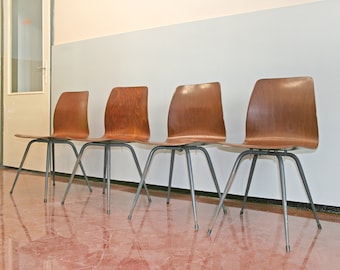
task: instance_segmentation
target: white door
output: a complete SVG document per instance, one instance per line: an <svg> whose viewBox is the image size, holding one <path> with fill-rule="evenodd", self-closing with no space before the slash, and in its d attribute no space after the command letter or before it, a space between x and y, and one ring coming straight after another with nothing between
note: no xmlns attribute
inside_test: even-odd
<svg viewBox="0 0 340 270"><path fill-rule="evenodd" d="M29 140L15 137L16 134L48 135L50 131L50 33L51 24L50 19L50 11L51 9L50 0L3 0L4 18L3 32L4 36L3 93L3 166L18 167L27 144ZM46 152L46 145L42 144L34 144L31 148L30 152L26 160L24 168L44 171L46 166L44 164Z"/></svg>

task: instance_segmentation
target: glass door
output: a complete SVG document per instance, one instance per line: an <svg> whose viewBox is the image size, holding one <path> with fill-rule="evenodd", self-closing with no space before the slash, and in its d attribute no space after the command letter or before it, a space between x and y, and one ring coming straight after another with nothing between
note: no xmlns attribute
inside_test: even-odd
<svg viewBox="0 0 340 270"><path fill-rule="evenodd" d="M3 0L3 33L4 40L3 49L4 53L3 70L3 131L3 165L13 167L18 167L21 158L28 141L24 139L15 137L16 134L48 135L50 132L50 51L51 43L50 39L51 19L50 21L51 7L50 0ZM44 170L44 165L45 156L44 145L34 147L27 158L25 168L36 170Z"/></svg>

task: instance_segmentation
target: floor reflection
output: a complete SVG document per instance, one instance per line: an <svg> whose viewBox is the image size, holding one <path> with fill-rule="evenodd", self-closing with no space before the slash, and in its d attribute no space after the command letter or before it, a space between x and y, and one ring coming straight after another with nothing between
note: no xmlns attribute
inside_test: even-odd
<svg viewBox="0 0 340 270"><path fill-rule="evenodd" d="M85 184L80 180L72 186L68 199L62 207L60 203L66 184L67 179L59 176L55 187L50 184L48 203L43 203L44 174L23 172L12 197L9 192L16 170L0 169L0 201L1 269L147 269L332 269L336 269L340 263L337 252L340 248L340 240L336 236L340 228L340 223L322 219L323 230L319 231L313 218L295 214L289 216L289 226L292 251L288 255L285 251L283 220L282 214L267 210L247 209L241 217L238 208L232 201L228 201L228 212L219 216L212 234L207 237L207 231L218 203L213 199L197 197L197 210L201 226L199 231L194 230L190 195L182 194L173 194L170 204L166 204L166 194L160 191L151 191L153 201L149 203L142 195L136 207L132 220L126 219L135 193L135 188L113 184L111 191L111 215L106 214L106 196L102 194L102 184L93 182L93 192L90 194Z"/></svg>

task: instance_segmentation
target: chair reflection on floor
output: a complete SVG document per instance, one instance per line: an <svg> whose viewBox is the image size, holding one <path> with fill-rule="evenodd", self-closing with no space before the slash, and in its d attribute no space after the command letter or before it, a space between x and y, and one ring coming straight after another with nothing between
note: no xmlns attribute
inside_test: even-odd
<svg viewBox="0 0 340 270"><path fill-rule="evenodd" d="M22 138L30 139L23 156L10 192L12 194L25 161L28 153L32 144L37 143L46 143L47 145L45 180L45 185L44 202L47 202L48 180L48 176L50 172L50 167L52 162L52 170L53 186L55 183L55 144L67 144L71 146L77 159L78 156L78 152L72 140L77 140L87 138L89 134L87 108L88 110L88 101L89 91L81 91L79 92L63 92L60 96L54 111L53 126L53 133L50 135L28 135L16 134L15 136ZM90 186L82 164L80 162L81 169L87 183L89 190L92 191Z"/></svg>
<svg viewBox="0 0 340 270"><path fill-rule="evenodd" d="M283 158L288 157L295 161L299 172L319 229L321 229L321 227L303 169L299 159L292 151L301 148L312 149L316 149L318 145L318 126L317 121L313 79L310 77L297 77L291 78L262 79L257 81L253 90L249 103L246 121L246 136L243 144L235 144L225 143L223 145L237 147L243 150L236 160L211 225L208 231L209 236L221 208L224 206L224 201L228 193L240 163L247 156L252 156L252 162L249 175L241 211L241 215L245 206L257 159L262 156L268 156L276 158L278 162L281 185L282 199L286 244L286 252L290 251L288 224L285 172Z"/></svg>
<svg viewBox="0 0 340 270"><path fill-rule="evenodd" d="M195 193L193 174L190 151L201 151L204 155L208 163L209 167L217 193L220 197L220 191L213 166L208 151L202 146L219 142L225 141L226 137L222 106L220 84L217 82L203 84L187 85L177 87L170 104L168 115L168 136L165 142L146 142L153 147L149 154L128 218L131 219L143 185L153 157L158 150L169 150L171 154L167 203L169 203L171 189L174 160L176 151L185 153L187 164L187 168L189 175L189 181L195 225L195 229L199 228L196 208Z"/></svg>
<svg viewBox="0 0 340 270"><path fill-rule="evenodd" d="M44 204L44 211L37 215L30 213L21 201L17 203L11 195L12 206L20 226L25 234L26 240L25 244L16 246L17 239L14 236L11 240L12 244L8 245L14 249L9 251L12 253L13 260L2 269L40 269L40 265L47 265L51 268L56 267L68 268L68 261L72 259L72 253L65 254L65 249L71 247L86 258L86 255L89 254L89 247L78 239L73 231L74 229L65 208L61 208L55 209L55 189L51 187L51 203ZM34 257L34 254L39 254L38 259L33 258L27 260L27 257ZM36 226L46 229L41 229L37 235ZM63 224L60 228L56 223ZM32 223L32 216L34 216L34 220ZM61 214L58 210L62 210ZM57 215L58 219L55 218Z"/></svg>

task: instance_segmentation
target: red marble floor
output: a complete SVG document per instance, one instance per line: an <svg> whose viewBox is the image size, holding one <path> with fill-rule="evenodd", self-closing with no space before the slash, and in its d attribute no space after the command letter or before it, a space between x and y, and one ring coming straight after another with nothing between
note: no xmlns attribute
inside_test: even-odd
<svg viewBox="0 0 340 270"><path fill-rule="evenodd" d="M15 269L163 269L323 269L340 269L340 225L338 216L319 214L323 228L320 232L309 212L290 210L289 223L291 252L286 254L282 213L275 207L251 206L240 218L238 202L227 201L228 215L221 214L215 226L211 236L207 236L207 230L212 219L217 203L216 199L197 197L197 207L200 226L200 231L194 231L194 226L190 196L185 194L174 194L169 205L166 204L165 193L160 191L151 191L152 201L149 205L145 195L141 196L131 221L127 219L136 188L113 184L111 191L111 215L106 214L106 197L102 195L101 183L93 183L93 192L89 193L84 181L78 181L73 184L64 206L60 202L65 189L67 178L59 176L55 187L50 186L48 202L43 204L44 175L30 172L22 172L12 197L9 193L16 171L12 169L0 169L0 231L1 235L0 258L0 269L8 270Z"/></svg>

